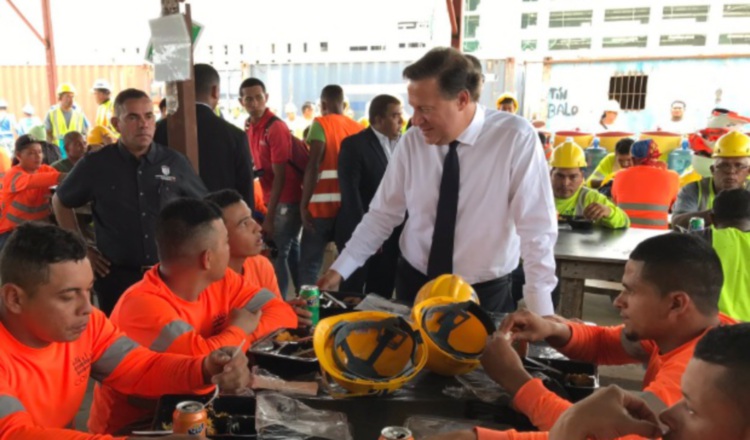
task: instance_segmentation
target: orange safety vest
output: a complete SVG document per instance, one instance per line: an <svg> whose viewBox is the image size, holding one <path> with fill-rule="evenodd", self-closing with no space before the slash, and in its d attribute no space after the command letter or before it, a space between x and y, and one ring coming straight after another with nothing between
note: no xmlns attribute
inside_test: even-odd
<svg viewBox="0 0 750 440"><path fill-rule="evenodd" d="M17 165L6 172L2 182L2 191L0 195L2 202L0 206L0 233L11 231L23 222L47 219L50 214L50 187L58 184L59 172L55 169L47 165L42 165L38 171L32 174L27 172Z"/></svg>
<svg viewBox="0 0 750 440"><path fill-rule="evenodd" d="M631 220L631 227L635 228L665 230L669 229L668 213L677 196L679 189L679 176L675 171L656 168L651 166L634 166L617 173L613 183L612 192L613 199L617 206L624 210Z"/></svg>
<svg viewBox="0 0 750 440"><path fill-rule="evenodd" d="M344 139L363 130L362 125L347 116L335 114L315 118L324 130L326 141L325 152L319 170L318 180L309 204L309 210L314 218L335 218L340 207L341 197L338 178L338 160L341 143Z"/></svg>

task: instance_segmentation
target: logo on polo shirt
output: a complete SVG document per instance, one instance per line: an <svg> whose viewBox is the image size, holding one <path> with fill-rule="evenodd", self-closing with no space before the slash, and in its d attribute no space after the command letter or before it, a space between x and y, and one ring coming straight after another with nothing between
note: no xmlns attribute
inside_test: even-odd
<svg viewBox="0 0 750 440"><path fill-rule="evenodd" d="M155 176L157 179L169 182L175 182L176 180L175 176L170 176L171 171L169 166L167 165L162 165L161 168L162 173L161 175L157 175Z"/></svg>
<svg viewBox="0 0 750 440"><path fill-rule="evenodd" d="M91 365L92 353L87 353L80 356L74 358L72 365L77 377L74 383L76 387L77 386L87 383L89 375Z"/></svg>
<svg viewBox="0 0 750 440"><path fill-rule="evenodd" d="M164 165L161 166L162 174L165 176L169 176L171 171L169 167L170 166Z"/></svg>

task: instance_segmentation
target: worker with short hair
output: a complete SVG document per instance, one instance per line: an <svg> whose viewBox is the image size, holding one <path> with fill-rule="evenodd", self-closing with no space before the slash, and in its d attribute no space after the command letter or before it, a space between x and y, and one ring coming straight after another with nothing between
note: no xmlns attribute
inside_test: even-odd
<svg viewBox="0 0 750 440"><path fill-rule="evenodd" d="M112 313L111 322L136 342L154 351L195 356L206 355L223 346L234 346L242 353L253 342L279 328L297 328L297 318L291 307L270 291L248 281L228 267L230 252L227 229L223 222L221 209L211 202L183 197L170 203L161 210L156 225L156 240L160 263L146 273L142 280L130 287L119 300ZM148 422L154 417L153 409L127 395L105 385L96 388L88 426L91 431L98 434L119 432L124 428L139 422ZM204 391L195 386L194 392Z"/></svg>
<svg viewBox="0 0 750 440"><path fill-rule="evenodd" d="M75 108L74 101L76 90L70 83L61 83L57 88L58 105L51 108L47 114L44 123L47 134L47 140L51 143L58 145L62 149L64 145L63 137L70 131L77 131L84 135L87 135L90 124L83 112Z"/></svg>
<svg viewBox="0 0 750 440"><path fill-rule="evenodd" d="M604 227L615 229L628 227L630 223L627 215L602 194L583 185L584 177L583 170L587 165L583 149L572 141L567 141L554 149L550 160L552 188L558 215L565 217L584 217Z"/></svg>
<svg viewBox="0 0 750 440"><path fill-rule="evenodd" d="M691 217L700 217L704 219L706 225L710 225L712 220L710 215L716 195L724 190L741 188L750 191L750 186L747 180L750 173L750 137L740 132L732 131L719 138L714 146L713 153L714 163L711 167L712 176L704 178L698 182L694 182L687 185L680 190L674 208L672 223L675 227L687 228Z"/></svg>
<svg viewBox="0 0 750 440"><path fill-rule="evenodd" d="M615 151L606 155L599 163L597 167L586 182L586 186L596 189L601 187L608 180L612 178L614 173L622 169L626 169L632 166L633 163L631 153L631 147L635 141L630 138L624 138L619 140L615 146Z"/></svg>
<svg viewBox="0 0 750 440"><path fill-rule="evenodd" d="M679 175L674 171L666 169L666 164L659 161L660 154L658 145L651 139L635 142L631 148L631 152L633 159L633 166L617 173L612 185L612 197L617 206L624 210L630 218L631 226L635 228L656 229L664 230L669 229L668 213L677 195L679 188Z"/></svg>
<svg viewBox="0 0 750 440"><path fill-rule="evenodd" d="M109 131L117 137L117 132L112 124L111 120L114 115L114 102L111 98L112 89L108 81L101 79L97 79L92 88L98 106L97 109L94 125L106 127Z"/></svg>
<svg viewBox="0 0 750 440"><path fill-rule="evenodd" d="M156 353L141 346L124 334L91 304L93 272L86 255L86 244L77 236L56 226L28 222L18 228L7 242L0 259L0 416L0 440L126 440L126 437L105 436L75 431L74 420L84 399L89 381L93 379L119 392L155 399L165 394L182 394L214 384L227 392L245 388L250 380L245 353L235 354L232 348L218 346L213 352L196 356ZM167 436L161 440L178 440L185 436Z"/></svg>

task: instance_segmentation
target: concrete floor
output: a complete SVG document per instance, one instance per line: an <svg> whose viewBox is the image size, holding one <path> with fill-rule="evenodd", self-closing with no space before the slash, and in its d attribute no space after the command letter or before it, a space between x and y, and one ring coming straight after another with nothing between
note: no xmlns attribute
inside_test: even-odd
<svg viewBox="0 0 750 440"><path fill-rule="evenodd" d="M612 306L610 298L606 295L598 295L586 293L584 302L583 319L601 325L615 325L620 323L619 315L616 309ZM640 390L644 371L643 367L639 365L628 365L626 366L600 367L600 379L601 385L616 384L624 388L634 390ZM93 382L91 380L84 401L75 420L75 426L80 430L85 430L93 394Z"/></svg>

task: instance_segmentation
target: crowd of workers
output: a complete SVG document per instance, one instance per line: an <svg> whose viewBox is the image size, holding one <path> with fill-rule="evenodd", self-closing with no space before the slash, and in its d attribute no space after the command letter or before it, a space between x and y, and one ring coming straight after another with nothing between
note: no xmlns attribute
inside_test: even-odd
<svg viewBox="0 0 750 440"><path fill-rule="evenodd" d="M320 117L305 103L301 119L290 106L284 120L267 108L269 94L260 78L247 78L240 86L238 99L249 115L242 130L225 121L216 111L221 94L218 72L206 64L194 65L199 170L169 144L167 117L158 122L151 97L140 89L124 89L113 100L111 85L100 79L92 88L99 105L94 125L74 106L75 89L67 83L58 87L58 103L40 124L22 121L14 126L13 154L4 165L0 198L0 339L0 439L111 438L152 420L155 398L166 393L207 392L214 383L227 390L248 386L247 358L235 354L276 329L310 325L310 314L291 292L309 284L351 292L372 292L417 306L423 287L444 274L460 274L484 311L510 313L485 347L481 362L487 375L512 395L514 408L525 414L542 433L477 430L450 434L446 438L614 438L630 434L657 437L666 424L669 438L746 438L750 433L746 401L750 393L750 325L737 322L750 320L750 271L745 263L750 252L750 138L739 130L747 120L718 108L706 128L688 136L693 165L679 174L664 163L663 136L616 136L606 157L595 159L580 139L593 139L585 133L568 133L549 150L550 136L516 114L519 102L509 93L498 98L496 111L478 105L483 79L480 64L455 50L437 48L403 70L413 116L406 124L400 99L384 94L372 99L366 125L347 115L343 87L328 84L320 93ZM555 265L553 250L560 221L588 221L601 228L685 229L642 241L629 257L616 305L624 324L609 328L584 325L554 315ZM571 358L599 364L641 363L647 366L641 398L613 388L575 406L552 393L527 373L512 346L513 340L544 341ZM67 430L84 396L89 377L98 381L88 427L90 434ZM331 242L339 249L339 257L321 275L325 250ZM597 139L605 139L613 121L604 113ZM690 231L696 217L708 228ZM527 309L515 311L522 298Z"/></svg>

